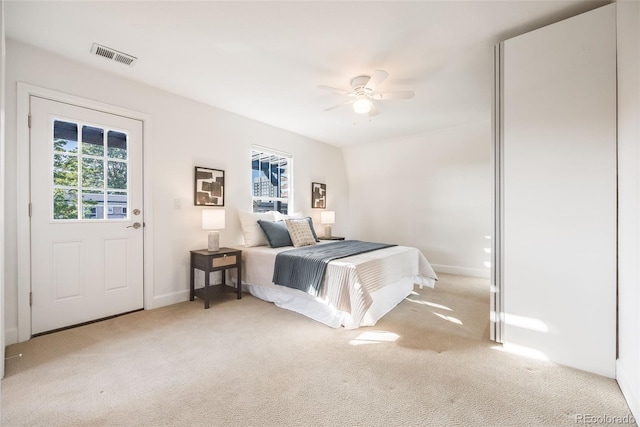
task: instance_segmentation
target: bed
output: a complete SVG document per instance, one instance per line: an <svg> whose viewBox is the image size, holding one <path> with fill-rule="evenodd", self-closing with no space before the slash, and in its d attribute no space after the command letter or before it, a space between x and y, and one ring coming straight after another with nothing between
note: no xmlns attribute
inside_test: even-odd
<svg viewBox="0 0 640 427"><path fill-rule="evenodd" d="M434 287L437 277L431 266L421 252L416 248L404 246L393 246L335 260L328 263L322 285L317 295L312 295L300 290L274 284L273 279L275 259L279 252L293 249L292 246L273 248L266 246L238 246L242 251L242 270L243 287L255 297L273 303L279 307L294 311L331 327L352 329L365 326L372 326L413 291L414 285ZM330 244L330 242L321 242L317 244Z"/></svg>

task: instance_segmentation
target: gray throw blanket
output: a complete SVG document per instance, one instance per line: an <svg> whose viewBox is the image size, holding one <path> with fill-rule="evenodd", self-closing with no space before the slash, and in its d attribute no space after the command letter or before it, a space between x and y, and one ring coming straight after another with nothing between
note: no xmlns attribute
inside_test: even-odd
<svg viewBox="0 0 640 427"><path fill-rule="evenodd" d="M309 246L281 252L276 256L273 279L273 283L305 291L313 295L317 295L322 284L327 264L333 260L397 245L389 244L383 244L353 240L347 240Z"/></svg>

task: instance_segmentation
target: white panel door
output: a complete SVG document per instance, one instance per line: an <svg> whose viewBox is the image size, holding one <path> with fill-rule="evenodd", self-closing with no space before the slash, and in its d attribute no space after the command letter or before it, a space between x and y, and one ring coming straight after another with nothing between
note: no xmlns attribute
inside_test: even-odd
<svg viewBox="0 0 640 427"><path fill-rule="evenodd" d="M32 335L143 308L142 127L141 121L32 96L30 100L31 127L30 146L31 234Z"/></svg>
<svg viewBox="0 0 640 427"><path fill-rule="evenodd" d="M532 349L559 363L611 377L615 374L616 342L616 50L615 3L506 41L503 45L502 136L503 170L503 243L502 252L505 325L503 343Z"/></svg>

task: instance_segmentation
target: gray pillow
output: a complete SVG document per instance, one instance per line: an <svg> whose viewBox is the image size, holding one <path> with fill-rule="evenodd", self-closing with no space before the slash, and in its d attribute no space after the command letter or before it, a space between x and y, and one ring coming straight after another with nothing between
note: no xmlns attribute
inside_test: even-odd
<svg viewBox="0 0 640 427"><path fill-rule="evenodd" d="M291 240L288 229L284 221L279 221L275 222L262 220L257 221L267 237L268 242L270 247L275 248L287 246L293 246L292 240Z"/></svg>

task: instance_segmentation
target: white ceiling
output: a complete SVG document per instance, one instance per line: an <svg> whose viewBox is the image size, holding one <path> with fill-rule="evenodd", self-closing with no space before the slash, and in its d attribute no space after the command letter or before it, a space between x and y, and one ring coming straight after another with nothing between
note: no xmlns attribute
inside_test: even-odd
<svg viewBox="0 0 640 427"><path fill-rule="evenodd" d="M440 128L489 119L491 111L493 45L499 41L604 4L609 1L377 1L256 2L176 1L49 1L5 1L6 37L46 49L79 62L324 142L340 146L390 140L424 133ZM381 114L372 118L358 115L346 106L326 113L322 110L343 101L341 96L317 89L318 84L349 89L352 77L369 74L378 69L386 70L391 76L379 87L380 91L414 90L417 96L410 100L390 100L377 104ZM89 54L93 42L136 56L139 60L132 68Z"/></svg>

